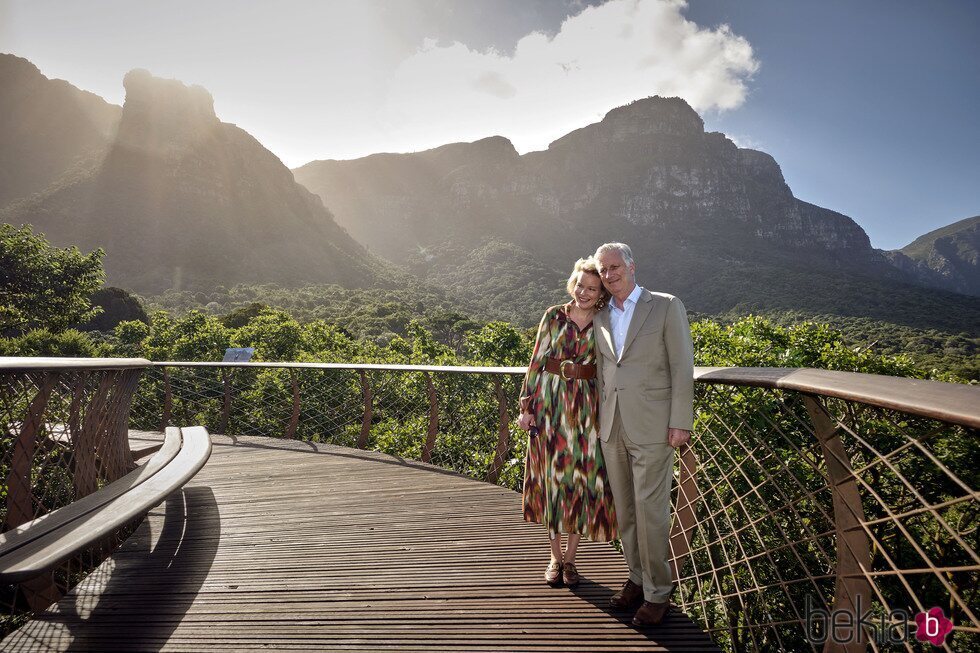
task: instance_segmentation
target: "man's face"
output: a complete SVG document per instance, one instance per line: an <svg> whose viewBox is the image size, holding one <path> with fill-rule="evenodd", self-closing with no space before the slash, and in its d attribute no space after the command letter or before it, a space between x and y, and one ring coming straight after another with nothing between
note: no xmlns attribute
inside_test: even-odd
<svg viewBox="0 0 980 653"><path fill-rule="evenodd" d="M597 258L599 271L603 284L612 295L620 297L629 292L634 284L635 276L635 268L633 264L626 265L620 252L613 250L601 253Z"/></svg>

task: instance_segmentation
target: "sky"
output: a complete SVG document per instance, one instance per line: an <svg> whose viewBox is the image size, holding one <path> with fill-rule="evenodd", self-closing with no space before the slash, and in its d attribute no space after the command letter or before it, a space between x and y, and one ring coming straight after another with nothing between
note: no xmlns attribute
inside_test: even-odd
<svg viewBox="0 0 980 653"><path fill-rule="evenodd" d="M778 0L314 0L302 1L198 0L0 0L0 50L30 59L48 77L62 79L120 105L124 100L122 77L134 67L210 90L219 119L240 125L292 168L317 159L350 159L378 152L412 151L502 134L522 153L540 149L567 132L599 120L610 109L652 94L684 97L704 117L707 130L724 132L739 145L773 154L796 197L853 217L868 233L874 246L893 250L932 230L980 212L980 15L980 2L969 0L824 0L810 2Z"/></svg>

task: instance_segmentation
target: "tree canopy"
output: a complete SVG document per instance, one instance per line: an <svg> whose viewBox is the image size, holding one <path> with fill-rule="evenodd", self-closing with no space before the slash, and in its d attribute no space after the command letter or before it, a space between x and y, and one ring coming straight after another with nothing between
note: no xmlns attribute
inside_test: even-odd
<svg viewBox="0 0 980 653"><path fill-rule="evenodd" d="M47 329L53 332L59 332L74 324L84 323L98 312L91 307L90 296L103 285L105 277L101 262L104 252L100 249L84 255L76 247L60 248L51 245L42 234L35 234L28 224L18 228L8 224L0 224L0 332L5 336L17 336L35 329Z"/></svg>

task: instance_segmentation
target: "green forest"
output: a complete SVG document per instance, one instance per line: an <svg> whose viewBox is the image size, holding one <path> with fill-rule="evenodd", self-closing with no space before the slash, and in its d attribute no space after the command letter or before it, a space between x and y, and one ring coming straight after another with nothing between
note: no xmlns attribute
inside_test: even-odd
<svg viewBox="0 0 980 653"><path fill-rule="evenodd" d="M255 361L287 361L523 365L529 360L534 331L526 324L481 320L479 310L453 301L446 293L406 281L399 287L353 290L327 285L290 289L270 285L219 287L210 292L173 292L142 300L120 289L103 288L102 251L84 254L73 248L55 248L28 227L1 226L0 253L4 278L0 281L0 354L11 356L137 356L155 360L220 361L226 347L256 347ZM837 369L960 382L976 382L980 376L977 338L854 318L763 312L755 315L691 316L697 365L781 366ZM564 299L558 290L529 307L527 297L521 307L536 315Z"/></svg>
<svg viewBox="0 0 980 653"><path fill-rule="evenodd" d="M121 290L102 288L101 250L84 255L75 248L55 248L28 227L1 226L0 259L4 273L0 311L0 354L11 356L119 356L178 361L218 361L227 347L254 347L256 361L295 361L491 365L524 365L529 358L535 329L498 321L485 322L471 316L442 293L407 283L402 287L370 290L347 290L334 285L293 289L269 286L218 287L211 293L170 292L143 302ZM692 325L697 365L812 367L964 382L977 379L976 341L964 336L946 336L864 320L815 321L799 314L737 316L695 316ZM562 300L560 291L542 300L539 310Z"/></svg>

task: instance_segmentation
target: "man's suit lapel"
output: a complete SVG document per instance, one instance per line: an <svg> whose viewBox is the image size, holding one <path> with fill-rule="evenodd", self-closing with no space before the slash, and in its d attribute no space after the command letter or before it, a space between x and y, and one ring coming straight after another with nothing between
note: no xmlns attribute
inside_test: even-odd
<svg viewBox="0 0 980 653"><path fill-rule="evenodd" d="M644 289L641 294L633 313L624 342L623 350L620 359L624 355L652 310L654 305L653 298L651 294Z"/></svg>

